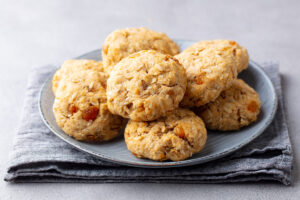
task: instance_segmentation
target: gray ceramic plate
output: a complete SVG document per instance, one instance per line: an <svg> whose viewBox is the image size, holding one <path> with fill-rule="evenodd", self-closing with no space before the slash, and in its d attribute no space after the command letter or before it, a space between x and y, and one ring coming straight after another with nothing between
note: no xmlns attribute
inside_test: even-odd
<svg viewBox="0 0 300 200"><path fill-rule="evenodd" d="M277 107L277 99L274 88L269 78L259 66L255 62L250 61L248 69L242 72L239 76L259 93L262 104L261 112L256 123L244 128L239 131L222 133L223 132L208 132L208 138L206 146L201 152L186 160L174 162L170 161L160 162L144 159L139 159L135 157L128 151L121 132L117 138L109 142L98 144L91 144L77 141L63 132L56 123L52 110L54 99L51 86L51 81L52 75L45 83L41 90L39 104L41 115L45 123L51 131L63 140L80 150L104 160L120 164L138 167L158 168L175 167L193 165L210 161L220 158L233 152L239 149L250 142L261 134L268 126L271 122L275 114ZM101 50L96 50L78 57L79 58L101 60ZM189 41L177 40L182 50L193 44Z"/></svg>

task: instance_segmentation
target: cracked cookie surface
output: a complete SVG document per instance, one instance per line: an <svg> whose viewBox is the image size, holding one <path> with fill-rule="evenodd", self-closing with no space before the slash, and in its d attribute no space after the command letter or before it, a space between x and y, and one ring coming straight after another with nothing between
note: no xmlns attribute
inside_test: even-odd
<svg viewBox="0 0 300 200"><path fill-rule="evenodd" d="M167 112L177 108L185 93L187 82L185 71L181 64L171 56L159 53L159 52L151 50L145 50L132 54L118 63L113 69L107 82L107 89L108 107L111 112L118 115L138 121L150 121L166 115Z"/></svg>
<svg viewBox="0 0 300 200"><path fill-rule="evenodd" d="M183 66L186 70L188 80L187 89L184 97L181 103L182 106L187 107L200 106L215 100L219 96L222 91L230 86L233 80L237 79L237 71L236 62L234 56L233 49L223 45L220 45L214 41L201 41L194 44L185 50L181 53L175 56Z"/></svg>
<svg viewBox="0 0 300 200"><path fill-rule="evenodd" d="M217 45L222 46L226 48L230 48L232 49L236 64L237 69L237 73L239 73L244 70L248 68L249 59L249 55L247 50L245 47L241 46L236 42L231 40L214 40L211 42L214 42L216 46Z"/></svg>
<svg viewBox="0 0 300 200"><path fill-rule="evenodd" d="M190 110L179 108L170 113L166 116L150 122L139 122L131 120L128 123L124 135L127 148L137 157L150 159L160 161L168 160L177 161L186 159L199 152L203 149L207 139L207 132L204 124L201 118L196 115Z"/></svg>
<svg viewBox="0 0 300 200"><path fill-rule="evenodd" d="M103 45L102 50L102 56L105 69L108 72L110 72L115 64L116 64L124 58L133 53L143 50L155 50L165 54L174 55L179 54L179 49L178 45L165 34L144 28L125 28L127 29L122 29L112 32L106 39Z"/></svg>
<svg viewBox="0 0 300 200"><path fill-rule="evenodd" d="M101 72L105 81L103 81L103 83L107 81L108 75L105 75L103 66L102 62L101 62L94 60L80 59L78 60L66 60L62 65L55 73L52 79L52 89L55 96L56 92L56 91L61 80L64 79L71 79L72 75L74 74L78 74L78 70L84 69L88 69L99 68L99 72Z"/></svg>
<svg viewBox="0 0 300 200"><path fill-rule="evenodd" d="M254 89L253 89L242 80L238 79L233 82L231 87L221 93L221 94L215 101L208 104L204 106L195 109L195 113L201 117L205 123L206 127L211 130L219 130L223 131L238 130L243 127L248 125L257 120L257 117L260 112L261 103L258 95Z"/></svg>
<svg viewBox="0 0 300 200"><path fill-rule="evenodd" d="M101 62L90 60L72 60L70 61L66 61L57 74L59 74L59 79L58 76L53 80L54 84L58 83L57 86L53 85L55 89L55 99L53 107L53 110L58 126L62 128L64 132L78 140L84 141L95 142L107 141L117 136L119 132L124 126L124 119L119 116L110 113L107 106L106 89L106 83L108 76L103 70Z"/></svg>

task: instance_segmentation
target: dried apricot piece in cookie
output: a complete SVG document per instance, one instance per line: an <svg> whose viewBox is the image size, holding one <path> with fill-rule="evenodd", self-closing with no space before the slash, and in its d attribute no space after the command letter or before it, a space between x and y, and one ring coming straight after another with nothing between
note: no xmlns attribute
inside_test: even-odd
<svg viewBox="0 0 300 200"><path fill-rule="evenodd" d="M168 160L177 161L186 159L199 152L203 149L207 139L207 132L204 124L201 118L197 116L190 110L179 108L172 112L171 112L165 117L160 118L154 121L146 122L139 122L131 120L128 123L124 135L127 148L137 157L150 159L160 161Z"/></svg>
<svg viewBox="0 0 300 200"><path fill-rule="evenodd" d="M221 94L215 101L208 104L202 107L195 109L196 114L198 114L204 121L208 129L215 130L229 131L230 130L237 130L252 123L257 120L257 117L260 112L261 103L258 94L248 85L241 79L236 79L233 83L231 87L221 93Z"/></svg>
<svg viewBox="0 0 300 200"><path fill-rule="evenodd" d="M132 54L121 61L114 67L107 82L107 88L108 108L113 114L117 114L127 118L139 121L150 121L166 115L167 112L177 108L185 93L187 81L185 71L181 64L177 60L170 56L151 50L145 50Z"/></svg>
<svg viewBox="0 0 300 200"><path fill-rule="evenodd" d="M115 65L124 58L133 53L143 50L155 50L162 53L171 55L175 55L179 53L179 49L178 45L165 34L158 32L145 28L127 28L123 29L117 30L111 33L106 39L103 45L102 50L102 56L105 69L108 73L111 71L114 65Z"/></svg>
<svg viewBox="0 0 300 200"><path fill-rule="evenodd" d="M55 88L55 99L53 107L53 110L58 126L62 128L64 132L78 140L83 141L96 142L107 141L117 136L119 132L124 126L125 120L119 116L111 114L108 110L106 94L106 83L108 76L103 70L101 62L90 60L74 60L65 62L62 69L60 69L59 82Z"/></svg>

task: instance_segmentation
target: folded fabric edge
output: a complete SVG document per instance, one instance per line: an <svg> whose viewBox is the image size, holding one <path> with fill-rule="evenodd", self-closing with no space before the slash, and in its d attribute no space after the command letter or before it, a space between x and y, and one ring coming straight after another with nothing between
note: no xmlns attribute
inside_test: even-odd
<svg viewBox="0 0 300 200"><path fill-rule="evenodd" d="M186 180L191 177L195 182L200 182L204 179L208 179L207 181L215 179L225 180L230 179L234 179L234 177L243 177L244 180L252 176L272 176L274 180L281 182L286 185L291 185L291 170L289 169L291 158L289 155L286 155L281 159L286 161L284 163L280 162L272 168L265 169L264 167L256 170L241 170L233 172L222 173L218 174L198 174L172 175L162 175L158 176L154 175L140 175L136 174L132 175L128 174L127 175L120 173L122 174L101 175L85 174L80 172L76 173L66 171L59 169L57 165L52 165L52 167L47 166L43 168L39 167L38 169L28 168L20 169L7 173L4 180L8 182L31 182L31 177L35 180L43 182L47 182L49 176L52 177L56 177L60 179L70 179L69 183L70 182L75 179L80 179L92 180L96 179L103 183L107 179L112 179L116 181L131 179L133 183L135 178L137 183L141 179L149 178L154 180L163 179L169 180L174 179ZM121 169L115 168L118 170L125 170L121 168ZM49 166L52 163L48 163Z"/></svg>
<svg viewBox="0 0 300 200"><path fill-rule="evenodd" d="M8 169L7 168L7 173L11 173L34 172L39 172L51 170L55 170L62 173L70 172L75 171L83 171L104 170L112 168L115 168L115 170L119 171L136 168L122 165L117 165L112 164L108 165L104 164L89 163L85 160L64 161L51 159L49 160L41 160L32 160L23 164L18 163L14 165L10 165ZM270 167L268 168L275 166L277 169L290 171L291 169L288 167L292 164L292 159L291 155L286 153L287 152L283 150L273 149L263 154L254 154L249 157L245 156L237 158L233 157L222 158L217 161L225 164L235 162L252 164L261 161L268 160L269 162L261 165L258 169ZM212 161L207 163L197 165L189 166L190 172L185 174L195 174L193 168L198 168L204 165L208 165L212 167L216 161ZM204 173L197 170L195 171L201 174L218 174L231 173L236 172L242 169L235 168L229 171L228 170L217 173L215 172L210 173L206 172ZM179 174L181 169L185 169L188 167L180 167L176 168L170 168L171 171L179 171ZM165 168L159 169L152 168L148 170L148 172L158 170L166 170ZM137 168L136 167L137 171L145 170L145 168ZM246 170L257 170L257 168L252 168L250 167Z"/></svg>
<svg viewBox="0 0 300 200"><path fill-rule="evenodd" d="M94 179L82 177L66 177L59 174L44 174L40 175L34 174L22 174L17 177L4 180L13 183L75 183L135 183L170 183L183 184L188 183L192 184L211 183L227 183L250 182L255 182L268 181L271 183L281 183L289 187L291 184L290 180L283 175L278 176L278 172L275 174L266 174L264 173L251 176L238 175L233 177L227 178L219 178L211 179L211 177L207 177L202 180L195 178L177 177L173 178L167 177L137 177L133 178L121 177L123 178L117 177L113 177L94 178Z"/></svg>

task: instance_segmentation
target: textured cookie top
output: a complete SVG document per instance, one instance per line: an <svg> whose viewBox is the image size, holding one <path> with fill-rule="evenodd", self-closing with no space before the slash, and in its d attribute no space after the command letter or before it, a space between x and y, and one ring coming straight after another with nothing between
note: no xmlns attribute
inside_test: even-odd
<svg viewBox="0 0 300 200"><path fill-rule="evenodd" d="M80 76L82 75L78 72L81 71L84 73L90 73L96 70L96 73L100 73L101 77L101 83L105 85L108 77L108 75L104 73L102 62L91 60L82 59L80 60L68 60L64 62L60 69L57 70L53 77L52 82L52 88L55 96L55 94L57 89L60 82L65 77L66 80L73 79L77 79L82 82L82 81L89 82L89 80L83 80L83 77L86 77L87 75Z"/></svg>
<svg viewBox="0 0 300 200"><path fill-rule="evenodd" d="M58 86L55 90L56 92L56 96L53 107L53 111L58 125L68 134L79 140L96 142L108 140L116 136L122 127L124 120L120 117L112 114L108 111L106 93L106 82L108 75L104 73L100 62L89 60L75 60L71 61L66 61L61 70L56 77L60 77ZM55 78L54 83L59 80Z"/></svg>
<svg viewBox="0 0 300 200"><path fill-rule="evenodd" d="M151 50L145 50L131 55L121 61L116 65L111 73L107 83L107 91L108 105L109 109L112 113L117 114L130 119L141 121L148 121L156 119L161 116L165 116L167 111L174 110L182 99L185 92L187 83L185 71L181 64L177 60L170 56Z"/></svg>
<svg viewBox="0 0 300 200"><path fill-rule="evenodd" d="M243 127L248 125L256 120L259 113L261 105L260 101L259 96L254 89L253 89L242 80L238 79L233 82L231 87L221 93L221 94L215 101L208 104L195 110L198 115L202 117L208 129L215 130L221 130L225 131L230 130L237 130Z"/></svg>
<svg viewBox="0 0 300 200"><path fill-rule="evenodd" d="M186 70L188 81L187 89L181 105L184 106L190 107L203 105L211 101L213 101L219 96L222 91L230 86L233 80L235 80L237 76L237 71L236 64L232 48L227 48L226 46L218 45L212 41L202 41L192 45L181 53L175 56L184 67Z"/></svg>
<svg viewBox="0 0 300 200"><path fill-rule="evenodd" d="M203 121L191 111L179 108L172 112L168 113L166 117L162 117L157 120L149 122L139 122L130 120L125 130L125 141L129 150L137 157L146 158L162 161L165 160L172 160L174 161L183 160L202 150L206 142L207 134Z"/></svg>
<svg viewBox="0 0 300 200"><path fill-rule="evenodd" d="M215 43L215 45L223 46L225 48L231 48L236 62L237 72L239 73L247 68L248 66L249 61L249 57L247 49L241 46L236 42L231 40L214 40L209 42L214 43Z"/></svg>
<svg viewBox="0 0 300 200"><path fill-rule="evenodd" d="M115 64L116 64L121 60L131 54L143 50L155 50L165 54L174 55L179 54L179 48L177 44L169 38L166 34L154 31L144 28L128 28L117 30L111 33L106 39L103 45L102 50L102 56L104 65L107 72L110 72Z"/></svg>

